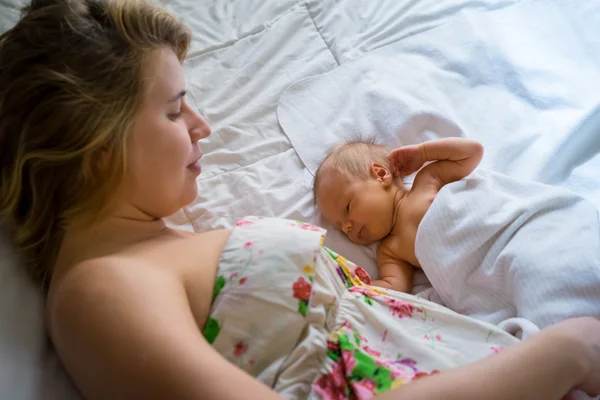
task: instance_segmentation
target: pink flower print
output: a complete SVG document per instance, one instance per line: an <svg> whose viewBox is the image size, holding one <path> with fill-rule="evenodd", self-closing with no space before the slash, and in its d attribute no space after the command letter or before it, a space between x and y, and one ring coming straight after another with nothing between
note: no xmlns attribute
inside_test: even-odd
<svg viewBox="0 0 600 400"><path fill-rule="evenodd" d="M403 358L405 359L395 360L389 362L388 366L392 371L392 376L394 379L401 378L408 381L412 380L414 376L418 371L416 367L416 361L410 358Z"/></svg>
<svg viewBox="0 0 600 400"><path fill-rule="evenodd" d="M342 361L344 365L344 369L350 373L353 371L357 364L357 362L354 357L354 351L346 351L342 350Z"/></svg>
<svg viewBox="0 0 600 400"><path fill-rule="evenodd" d="M358 266L357 266L355 270L355 273L358 278L364 283L368 285L372 284L371 283L371 279L368 273L362 267Z"/></svg>
<svg viewBox="0 0 600 400"><path fill-rule="evenodd" d="M245 284L247 280L247 277L244 277L240 279L239 284L241 286Z"/></svg>
<svg viewBox="0 0 600 400"><path fill-rule="evenodd" d="M437 339L435 340L441 341L442 340L441 335L437 334L435 338Z"/></svg>
<svg viewBox="0 0 600 400"><path fill-rule="evenodd" d="M346 382L342 368L339 363L335 363L332 368L332 372L323 375L314 383L313 388L315 392L324 400L347 400L346 389Z"/></svg>
<svg viewBox="0 0 600 400"><path fill-rule="evenodd" d="M496 354L502 351L505 348L502 346L498 347L494 346L491 346L490 349L494 354Z"/></svg>
<svg viewBox="0 0 600 400"><path fill-rule="evenodd" d="M311 224L305 223L298 221L297 220L297 225L299 228L307 231L322 232L324 231L324 229L313 225Z"/></svg>
<svg viewBox="0 0 600 400"><path fill-rule="evenodd" d="M413 379L414 380L416 380L425 377L437 374L440 371L436 370L434 370L430 373L428 373L420 371L416 373Z"/></svg>
<svg viewBox="0 0 600 400"><path fill-rule="evenodd" d="M263 250L259 250L259 255L263 255L264 253L264 251Z"/></svg>
<svg viewBox="0 0 600 400"><path fill-rule="evenodd" d="M425 336L424 334L424 338L427 340L430 340L430 336L426 334Z"/></svg>
<svg viewBox="0 0 600 400"><path fill-rule="evenodd" d="M377 351L373 349L368 346L364 346L363 349L365 352L375 357L379 357L381 356L381 352Z"/></svg>
<svg viewBox="0 0 600 400"><path fill-rule="evenodd" d="M236 227L241 227L250 226L254 224L253 222L246 219L242 219L236 222Z"/></svg>
<svg viewBox="0 0 600 400"><path fill-rule="evenodd" d="M369 399L373 397L375 392L376 386L375 382L370 378L366 378L359 381L355 381L351 383L352 388L355 394L357 399Z"/></svg>
<svg viewBox="0 0 600 400"><path fill-rule="evenodd" d="M299 300L308 301L310 297L311 291L311 284L301 277L293 284L293 297Z"/></svg>
<svg viewBox="0 0 600 400"><path fill-rule="evenodd" d="M327 346L328 350L332 352L337 353L340 351L340 346L338 342L330 340L327 340Z"/></svg>
<svg viewBox="0 0 600 400"><path fill-rule="evenodd" d="M229 279L230 281L234 279L239 275L237 274L239 273L235 272L231 274Z"/></svg>
<svg viewBox="0 0 600 400"><path fill-rule="evenodd" d="M236 358L238 358L245 354L248 349L248 346L242 341L238 341L234 346L234 353L233 353Z"/></svg>
<svg viewBox="0 0 600 400"><path fill-rule="evenodd" d="M391 311L392 315L397 316L400 318L411 317L414 311L419 311L421 310L412 305L408 303L398 300L386 298L386 303L388 303L390 311Z"/></svg>
<svg viewBox="0 0 600 400"><path fill-rule="evenodd" d="M412 380L414 373L413 369L407 366L402 363L394 362L390 362L383 366L385 366L391 370L391 375L394 380L399 379L406 381Z"/></svg>
<svg viewBox="0 0 600 400"><path fill-rule="evenodd" d="M247 250L255 243L251 241L246 241L248 242L245 242L243 246L245 250Z"/></svg>
<svg viewBox="0 0 600 400"><path fill-rule="evenodd" d="M382 335L382 339L381 337L382 342L385 342L387 340L388 330L386 329Z"/></svg>
<svg viewBox="0 0 600 400"><path fill-rule="evenodd" d="M354 286L349 289L350 292L356 293L360 293L370 298L375 298L377 297L377 293L373 292L373 291L366 287L358 286Z"/></svg>

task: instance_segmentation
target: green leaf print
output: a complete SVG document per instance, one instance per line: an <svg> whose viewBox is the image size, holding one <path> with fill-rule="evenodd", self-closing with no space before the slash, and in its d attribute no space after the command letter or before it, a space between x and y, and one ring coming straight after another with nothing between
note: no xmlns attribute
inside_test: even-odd
<svg viewBox="0 0 600 400"><path fill-rule="evenodd" d="M211 344L215 341L220 332L221 328L218 322L214 318L210 317L209 317L205 325L203 332L203 334L207 341Z"/></svg>
<svg viewBox="0 0 600 400"><path fill-rule="evenodd" d="M375 393L381 393L390 390L393 382L392 374L391 370L383 366L377 365L373 357L365 353L361 349L356 349L354 356L357 364L350 376L350 379L354 379L361 380L365 378L371 378L376 384L376 388Z"/></svg>
<svg viewBox="0 0 600 400"><path fill-rule="evenodd" d="M329 249L330 248L325 247L324 248L333 260L337 260L338 255L334 252Z"/></svg>
<svg viewBox="0 0 600 400"><path fill-rule="evenodd" d="M355 341L357 345L360 345L360 337L357 331L355 330L354 329L353 333Z"/></svg>
<svg viewBox="0 0 600 400"><path fill-rule="evenodd" d="M225 285L226 281L224 276L222 275L217 278L213 291L212 299L212 303L213 302L219 294Z"/></svg>
<svg viewBox="0 0 600 400"><path fill-rule="evenodd" d="M298 311L302 316L306 317L308 309L308 302L306 301L299 301Z"/></svg>
<svg viewBox="0 0 600 400"><path fill-rule="evenodd" d="M363 295L364 299L364 301L368 304L372 306L373 304L373 300L369 297L365 295Z"/></svg>
<svg viewBox="0 0 600 400"><path fill-rule="evenodd" d="M352 351L356 365L349 375L349 379L355 381L360 381L366 378L372 379L376 385L375 393L381 393L390 390L393 382L392 373L390 369L377 364L372 356L364 352L357 346L350 342L349 338L343 334L339 334L339 340L341 351Z"/></svg>
<svg viewBox="0 0 600 400"><path fill-rule="evenodd" d="M328 351L327 354L330 359L334 361L336 361L338 360L340 356L336 353L332 351Z"/></svg>
<svg viewBox="0 0 600 400"><path fill-rule="evenodd" d="M351 351L356 349L356 346L350 342L349 338L344 334L340 333L338 336L338 340L340 345L340 349L346 351Z"/></svg>

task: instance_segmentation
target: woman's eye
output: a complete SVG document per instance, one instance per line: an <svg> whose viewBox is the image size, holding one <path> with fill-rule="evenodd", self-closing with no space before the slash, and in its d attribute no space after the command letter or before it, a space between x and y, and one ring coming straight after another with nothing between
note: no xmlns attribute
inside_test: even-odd
<svg viewBox="0 0 600 400"><path fill-rule="evenodd" d="M177 121L181 116L182 115L181 112L176 112L178 113L170 114L169 113L168 118L173 121Z"/></svg>

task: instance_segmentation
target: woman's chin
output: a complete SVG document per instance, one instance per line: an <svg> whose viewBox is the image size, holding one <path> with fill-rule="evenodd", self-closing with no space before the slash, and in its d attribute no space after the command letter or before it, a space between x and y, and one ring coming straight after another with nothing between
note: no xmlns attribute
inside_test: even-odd
<svg viewBox="0 0 600 400"><path fill-rule="evenodd" d="M194 180L194 183L186 190L184 195L183 195L181 208L182 208L189 205L194 202L197 198L198 194L198 187L196 182Z"/></svg>

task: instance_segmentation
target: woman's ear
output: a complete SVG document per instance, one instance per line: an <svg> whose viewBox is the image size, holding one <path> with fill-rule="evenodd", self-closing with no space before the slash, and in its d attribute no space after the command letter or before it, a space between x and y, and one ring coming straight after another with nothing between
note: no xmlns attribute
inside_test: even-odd
<svg viewBox="0 0 600 400"><path fill-rule="evenodd" d="M383 183L386 187L391 185L393 180L393 176L388 168L376 162L372 162L371 165L370 170L372 177Z"/></svg>

